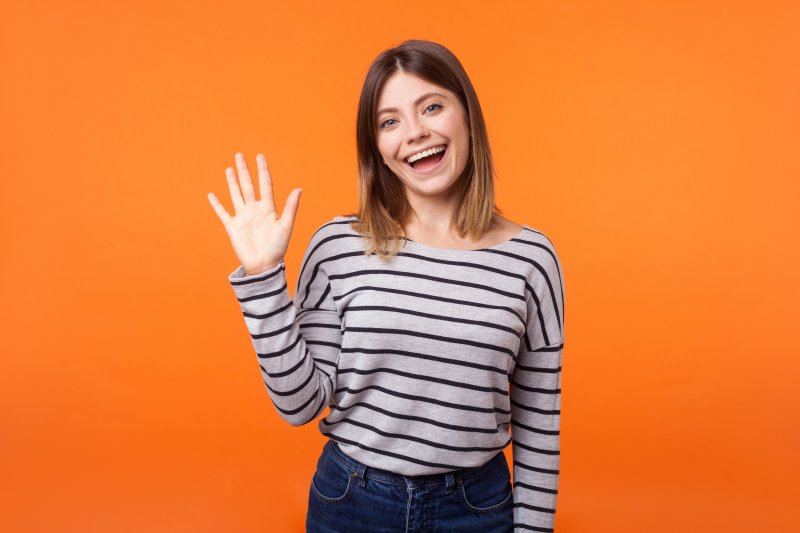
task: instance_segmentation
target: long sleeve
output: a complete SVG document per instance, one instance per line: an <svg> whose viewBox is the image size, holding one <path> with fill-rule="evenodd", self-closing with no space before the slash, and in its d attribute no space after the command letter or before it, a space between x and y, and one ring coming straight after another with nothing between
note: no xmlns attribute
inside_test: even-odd
<svg viewBox="0 0 800 533"><path fill-rule="evenodd" d="M518 533L523 531L554 532L560 457L561 368L563 347L564 307L563 282L559 260L551 243L542 247L543 253L534 259L537 274L530 280L531 290L527 297L526 332L522 337L511 381L510 394L512 421L512 442L514 485L514 530Z"/></svg>
<svg viewBox="0 0 800 533"><path fill-rule="evenodd" d="M325 272L323 254L325 246L321 231L317 230L305 252L293 302L288 292L284 261L265 273L247 276L241 265L228 277L242 310L268 393L280 416L293 426L300 426L315 419L329 403L336 388L336 370L342 342L342 322L332 297L330 283Z"/></svg>

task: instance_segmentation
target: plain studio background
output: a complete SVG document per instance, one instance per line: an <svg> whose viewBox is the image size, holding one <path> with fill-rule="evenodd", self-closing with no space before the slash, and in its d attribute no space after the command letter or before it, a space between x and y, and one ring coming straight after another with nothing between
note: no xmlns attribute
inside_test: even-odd
<svg viewBox="0 0 800 533"><path fill-rule="evenodd" d="M205 194L212 190L232 214L224 173L240 150L254 169L256 152L264 151L270 163L280 210L292 187L305 189L286 262L291 285L312 232L322 222L356 208L355 119L358 92L368 65L380 51L411 37L441 42L457 55L473 80L485 113L497 169L498 203L510 219L543 230L553 241L563 262L566 303L562 412L562 454L556 532L787 532L797 525L796 489L800 443L796 309L799 293L800 8L797 2L492 2L314 3L80 2L3 2L0 8L0 147L2 216L2 371L0 375L0 530L19 532L300 532L303 528L309 485L324 439L314 423L296 429L281 421L269 401L237 302L226 278L239 264Z"/></svg>

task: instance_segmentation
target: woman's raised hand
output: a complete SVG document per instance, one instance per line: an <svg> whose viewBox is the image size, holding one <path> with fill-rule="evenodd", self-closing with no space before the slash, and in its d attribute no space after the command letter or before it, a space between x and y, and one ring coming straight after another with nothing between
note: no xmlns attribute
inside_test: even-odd
<svg viewBox="0 0 800 533"><path fill-rule="evenodd" d="M235 253L247 275L256 275L267 271L278 265L287 251L302 189L293 189L287 199L280 217L275 209L272 181L265 156L259 153L256 157L259 179L259 188L262 198L257 200L244 155L237 151L235 158L239 179L239 187L232 167L226 168L227 180L236 215L231 217L213 193L208 193L208 199L225 228Z"/></svg>

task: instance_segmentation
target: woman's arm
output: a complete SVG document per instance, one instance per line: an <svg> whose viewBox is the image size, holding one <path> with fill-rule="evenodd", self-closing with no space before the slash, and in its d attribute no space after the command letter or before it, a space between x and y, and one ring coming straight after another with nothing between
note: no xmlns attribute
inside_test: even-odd
<svg viewBox="0 0 800 533"><path fill-rule="evenodd" d="M322 264L324 245L319 246L324 231L318 230L313 236L304 256L294 301L290 298L286 281L284 260L273 268L259 275L246 276L242 265L228 277L240 304L268 393L280 416L291 425L299 426L314 420L330 402L336 387L336 369L342 341L341 321L330 292L330 285Z"/></svg>
<svg viewBox="0 0 800 533"><path fill-rule="evenodd" d="M564 298L560 263L550 241L543 254L539 254L534 260L538 273L532 283L533 291L528 297L526 333L522 337L510 386L510 395L512 419L512 442L514 485L514 531L552 532L554 527L559 475L560 449L561 370L563 347Z"/></svg>

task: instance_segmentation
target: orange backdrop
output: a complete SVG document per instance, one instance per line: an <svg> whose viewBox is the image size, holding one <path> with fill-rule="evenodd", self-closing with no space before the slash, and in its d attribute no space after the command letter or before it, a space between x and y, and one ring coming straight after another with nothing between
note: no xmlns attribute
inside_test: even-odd
<svg viewBox="0 0 800 533"><path fill-rule="evenodd" d="M510 219L542 230L552 238L563 263L567 309L563 379L561 472L556 528L557 532L795 531L800 440L797 313L800 230L800 10L798 2L577 2L318 2L49 2L3 2L0 15L1 64L2 370L0 374L0 530L12 532L301 532L304 524L309 484L324 440L314 423L298 428L284 424L269 401L239 307L226 277L239 264L205 195L212 190L233 213L223 171L242 150L252 168L259 150L269 159L279 210L293 187L305 189L286 262L292 295L303 252L316 226L358 207L354 134L357 97L369 63L381 50L412 37L442 42L461 59L481 99L496 160L498 204Z"/></svg>

